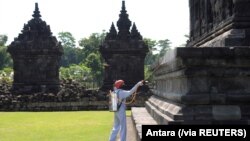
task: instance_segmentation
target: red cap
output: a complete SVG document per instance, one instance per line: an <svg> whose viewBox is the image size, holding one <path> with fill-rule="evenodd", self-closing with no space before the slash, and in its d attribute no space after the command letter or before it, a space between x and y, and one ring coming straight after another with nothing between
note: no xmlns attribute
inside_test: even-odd
<svg viewBox="0 0 250 141"><path fill-rule="evenodd" d="M118 90L122 85L124 85L124 81L122 80L117 80L114 85Z"/></svg>

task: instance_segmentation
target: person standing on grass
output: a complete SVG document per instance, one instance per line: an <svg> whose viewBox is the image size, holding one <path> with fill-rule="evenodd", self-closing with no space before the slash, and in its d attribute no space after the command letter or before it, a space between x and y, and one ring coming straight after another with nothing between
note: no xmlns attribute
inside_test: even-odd
<svg viewBox="0 0 250 141"><path fill-rule="evenodd" d="M127 97L128 97L134 93L135 93L139 86L142 86L144 81L143 80L138 82L131 90L127 91L122 89L122 86L124 86L124 81L122 80L117 80L114 84L114 90L117 95L118 99L122 102L120 106L118 106L118 108L117 112L114 113L114 123L112 131L110 136L109 141L116 141L116 137L120 129L120 141L126 141L127 128L126 121L126 106L125 102Z"/></svg>

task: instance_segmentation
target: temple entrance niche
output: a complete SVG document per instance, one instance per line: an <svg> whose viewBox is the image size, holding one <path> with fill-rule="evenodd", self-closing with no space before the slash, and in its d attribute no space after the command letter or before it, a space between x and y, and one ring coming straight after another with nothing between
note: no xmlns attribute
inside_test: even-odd
<svg viewBox="0 0 250 141"><path fill-rule="evenodd" d="M103 43L100 47L100 52L105 61L105 75L103 83L102 90L108 90L113 88L113 84L115 80L122 79L125 81L126 85L125 89L129 89L137 82L144 79L144 60L146 55L148 51L148 47L143 41L142 37L138 31L134 22L131 29L131 21L129 20L125 5L125 1L122 1L122 9L117 22L118 33L113 23L112 24L110 30L107 35Z"/></svg>

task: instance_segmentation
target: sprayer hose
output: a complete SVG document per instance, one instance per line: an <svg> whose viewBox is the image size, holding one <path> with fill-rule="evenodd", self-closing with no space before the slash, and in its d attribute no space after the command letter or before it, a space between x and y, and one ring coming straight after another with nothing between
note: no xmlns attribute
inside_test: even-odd
<svg viewBox="0 0 250 141"><path fill-rule="evenodd" d="M136 99L137 92L136 92L132 94L132 98L131 101L124 103L127 105L134 103Z"/></svg>
<svg viewBox="0 0 250 141"><path fill-rule="evenodd" d="M140 87L138 87L135 92L131 95L132 97L131 101L124 103L127 105L134 103L136 99L136 96L138 92L137 92L139 88Z"/></svg>

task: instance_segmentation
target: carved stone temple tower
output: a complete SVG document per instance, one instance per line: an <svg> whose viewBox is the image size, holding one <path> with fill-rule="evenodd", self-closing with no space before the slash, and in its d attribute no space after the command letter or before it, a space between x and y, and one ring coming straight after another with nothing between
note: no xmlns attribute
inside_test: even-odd
<svg viewBox="0 0 250 141"><path fill-rule="evenodd" d="M36 2L33 17L28 23L24 25L21 35L20 33L9 46L7 51L10 53L13 60L14 77L13 88L14 91L22 93L31 93L39 91L56 92L59 90L59 66L60 58L63 53L62 45L57 41L56 37L52 36L50 28L41 18L40 11Z"/></svg>
<svg viewBox="0 0 250 141"><path fill-rule="evenodd" d="M113 88L113 84L115 80L121 79L125 80L126 88L130 88L137 82L144 79L144 60L148 49L147 45L143 42L142 37L138 31L135 22L132 26L132 28L130 31L131 25L131 21L129 20L127 12L125 6L125 1L122 1L122 9L117 22L118 33L113 23L112 24L110 30L105 39L103 43L100 47L100 51L106 63L105 68L105 75L103 83L102 90L108 90Z"/></svg>

